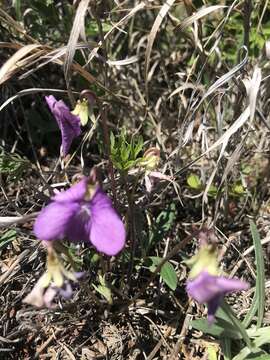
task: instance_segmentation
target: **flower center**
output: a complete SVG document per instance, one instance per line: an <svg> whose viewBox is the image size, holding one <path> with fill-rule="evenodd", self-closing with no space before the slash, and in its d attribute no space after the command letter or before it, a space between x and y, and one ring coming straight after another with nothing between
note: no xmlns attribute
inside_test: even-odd
<svg viewBox="0 0 270 360"><path fill-rule="evenodd" d="M91 212L89 206L85 205L87 204L82 204L81 207L79 214L79 215L83 222L84 221L88 221L91 216Z"/></svg>

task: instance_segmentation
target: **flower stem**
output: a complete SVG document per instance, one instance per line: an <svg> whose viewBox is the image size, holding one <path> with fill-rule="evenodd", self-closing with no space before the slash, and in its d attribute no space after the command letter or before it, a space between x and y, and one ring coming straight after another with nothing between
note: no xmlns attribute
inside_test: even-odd
<svg viewBox="0 0 270 360"><path fill-rule="evenodd" d="M113 201L116 208L118 209L116 190L116 185L115 181L113 164L111 159L110 152L110 140L107 117L108 111L107 104L101 104L98 100L98 105L100 110L101 122L102 123L105 152L106 156L108 159L108 172L110 177L113 196ZM107 46L103 31L102 24L100 19L96 11L96 5L97 7L96 1L93 1L91 8L93 14L97 23L99 34L102 44L102 48L104 55L105 60L103 68L104 84L105 88L109 87L108 86L108 70L107 57L108 59L107 52Z"/></svg>

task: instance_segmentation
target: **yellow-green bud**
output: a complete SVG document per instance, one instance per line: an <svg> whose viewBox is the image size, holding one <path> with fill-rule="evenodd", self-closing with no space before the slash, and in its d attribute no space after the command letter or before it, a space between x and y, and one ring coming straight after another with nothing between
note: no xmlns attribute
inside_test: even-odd
<svg viewBox="0 0 270 360"><path fill-rule="evenodd" d="M84 126L87 124L89 116L88 100L84 98L85 99L79 100L78 100L76 105L74 109L71 113L74 115L78 116L80 119L81 125Z"/></svg>
<svg viewBox="0 0 270 360"><path fill-rule="evenodd" d="M218 265L217 252L215 246L211 245L205 245L207 246L202 246L196 255L194 255L191 259L186 261L186 264L192 268L188 277L192 279L198 276L202 271L206 271L211 275L215 276L219 274L219 269Z"/></svg>
<svg viewBox="0 0 270 360"><path fill-rule="evenodd" d="M144 154L142 159L140 163L140 166L144 167L147 170L153 170L157 168L159 164L160 160L160 151L158 148L154 147L150 148L144 153Z"/></svg>

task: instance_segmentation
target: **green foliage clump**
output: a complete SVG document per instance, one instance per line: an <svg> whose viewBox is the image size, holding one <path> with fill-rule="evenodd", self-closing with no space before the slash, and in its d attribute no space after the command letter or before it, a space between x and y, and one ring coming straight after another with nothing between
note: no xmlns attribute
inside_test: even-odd
<svg viewBox="0 0 270 360"><path fill-rule="evenodd" d="M128 139L125 128L120 132L120 136L115 137L112 132L110 137L111 143L111 156L114 166L118 169L122 171L127 171L130 169L135 167L141 159L139 155L143 148L143 140L142 136L137 137L132 137L130 141Z"/></svg>
<svg viewBox="0 0 270 360"><path fill-rule="evenodd" d="M5 151L1 146L0 148L0 172L1 174L6 176L7 177L7 181L16 181L20 180L23 175L24 172L29 168L31 164L30 163L27 159L21 157L17 154L13 153L9 153Z"/></svg>

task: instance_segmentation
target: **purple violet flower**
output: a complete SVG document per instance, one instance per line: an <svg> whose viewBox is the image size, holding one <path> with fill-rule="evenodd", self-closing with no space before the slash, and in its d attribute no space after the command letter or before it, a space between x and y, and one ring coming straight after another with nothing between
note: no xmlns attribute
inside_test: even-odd
<svg viewBox="0 0 270 360"><path fill-rule="evenodd" d="M249 288L249 284L245 282L238 279L231 279L221 276L215 276L211 275L206 271L202 271L198 276L192 279L188 280L187 285L187 291L190 296L200 304L207 303L208 309L208 320L209 324L213 323L215 314L224 296L228 293L237 291L246 290Z"/></svg>
<svg viewBox="0 0 270 360"><path fill-rule="evenodd" d="M57 101L54 96L50 95L45 97L47 103L50 109L56 120L61 132L62 142L61 148L64 156L68 154L71 144L74 138L79 136L81 134L80 121L79 117L72 114L69 109L66 105L62 100Z"/></svg>
<svg viewBox="0 0 270 360"><path fill-rule="evenodd" d="M115 255L121 251L124 247L126 234L124 224L113 207L110 199L102 190L99 186L94 186L89 184L89 179L85 177L81 181L65 191L59 193L53 197L52 202L41 211L36 220L34 226L34 233L40 239L46 241L51 241L66 238L73 242L85 242L92 245L99 251L111 256Z"/></svg>

